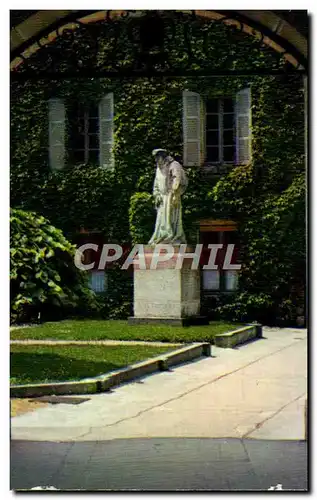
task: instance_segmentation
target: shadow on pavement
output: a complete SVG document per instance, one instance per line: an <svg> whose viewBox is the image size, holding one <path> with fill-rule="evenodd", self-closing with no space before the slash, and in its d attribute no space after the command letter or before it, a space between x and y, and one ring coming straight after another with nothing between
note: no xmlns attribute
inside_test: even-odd
<svg viewBox="0 0 317 500"><path fill-rule="evenodd" d="M106 441L84 442L47 442L11 441L11 490L27 490L39 486L50 486L62 490L111 490L115 491L132 490L155 491L196 490L213 491L264 491L280 485L277 489L304 491L308 491L307 468L307 443L303 441L284 441L224 438L219 439L203 438L144 438L140 439L122 439Z"/></svg>

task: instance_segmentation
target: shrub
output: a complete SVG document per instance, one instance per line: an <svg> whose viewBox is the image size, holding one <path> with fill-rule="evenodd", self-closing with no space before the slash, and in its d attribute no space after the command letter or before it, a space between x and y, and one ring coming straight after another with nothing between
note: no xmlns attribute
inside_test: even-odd
<svg viewBox="0 0 317 500"><path fill-rule="evenodd" d="M130 234L134 244L140 243L141 244L145 244L149 240L154 229L155 217L155 213L152 195L146 192L137 192L131 196L129 211Z"/></svg>
<svg viewBox="0 0 317 500"><path fill-rule="evenodd" d="M28 212L11 208L10 222L11 226L10 247L10 258L11 262L10 277L11 299L11 320L15 322L28 321L33 321L41 315L41 319L57 319L73 313L82 313L96 307L94 295L88 288L85 274L76 268L73 261L75 248L64 236L60 230L50 224L48 220L33 212Z"/></svg>

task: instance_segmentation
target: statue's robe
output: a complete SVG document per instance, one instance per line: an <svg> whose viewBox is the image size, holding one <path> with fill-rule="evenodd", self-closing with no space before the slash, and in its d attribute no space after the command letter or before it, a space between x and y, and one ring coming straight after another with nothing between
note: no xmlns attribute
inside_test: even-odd
<svg viewBox="0 0 317 500"><path fill-rule="evenodd" d="M182 219L182 211L181 196L186 189L188 182L186 174L180 164L172 158L168 156L162 167L157 167L153 190L153 194L157 205L157 217L154 232L149 242L150 245L161 243L179 244L186 243L186 239L183 228Z"/></svg>

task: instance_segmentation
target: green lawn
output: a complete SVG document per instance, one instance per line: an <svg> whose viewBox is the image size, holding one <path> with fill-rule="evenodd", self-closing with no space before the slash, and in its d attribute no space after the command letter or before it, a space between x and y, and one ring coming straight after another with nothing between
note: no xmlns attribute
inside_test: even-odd
<svg viewBox="0 0 317 500"><path fill-rule="evenodd" d="M138 346L69 346L62 347L50 346L23 346L13 345L10 350L11 366L11 374L10 381L11 385L37 383L57 382L73 380L79 380L85 378L94 377L132 364L161 354L172 350L172 347Z"/></svg>
<svg viewBox="0 0 317 500"><path fill-rule="evenodd" d="M221 322L212 322L208 325L204 326L199 326L181 327L165 325L129 325L127 321L111 320L67 320L59 322L49 322L38 326L17 328L11 331L11 340L26 339L89 340L100 340L104 339L123 340L135 340L152 341L181 342L185 343L198 341L211 341L215 334L231 331L243 325Z"/></svg>

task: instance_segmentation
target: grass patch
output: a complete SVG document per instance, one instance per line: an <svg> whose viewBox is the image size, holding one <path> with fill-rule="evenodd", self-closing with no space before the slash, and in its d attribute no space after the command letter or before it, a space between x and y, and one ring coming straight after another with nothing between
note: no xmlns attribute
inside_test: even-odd
<svg viewBox="0 0 317 500"><path fill-rule="evenodd" d="M129 325L127 321L113 320L67 320L59 322L50 322L36 326L21 328L17 328L11 331L11 340L33 339L76 340L101 340L105 339L122 340L160 341L167 342L180 342L184 343L195 342L210 342L216 334L228 332L243 326L242 324L221 322L212 322L208 325L198 326L181 327L168 325Z"/></svg>
<svg viewBox="0 0 317 500"><path fill-rule="evenodd" d="M38 383L58 382L74 380L79 380L85 378L94 377L132 364L161 354L172 350L172 347L138 346L67 346L63 347L51 346L23 346L13 345L10 350L11 366L11 374L10 381L11 385Z"/></svg>

